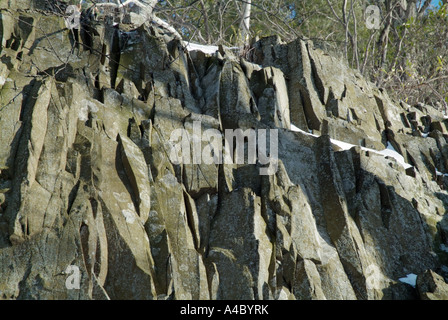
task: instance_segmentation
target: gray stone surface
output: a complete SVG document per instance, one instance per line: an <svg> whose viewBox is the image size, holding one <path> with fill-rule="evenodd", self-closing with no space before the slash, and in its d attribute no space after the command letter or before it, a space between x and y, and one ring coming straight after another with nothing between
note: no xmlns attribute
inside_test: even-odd
<svg viewBox="0 0 448 320"><path fill-rule="evenodd" d="M158 27L146 23L139 27L123 24L116 28L102 21L90 21L85 32L66 30L63 18L50 13L42 1L9 1L0 4L0 299L411 299L446 299L448 231L448 178L447 119L426 105L412 106L397 102L335 58L313 47L312 42L299 39L287 44L276 37L263 38L255 43L251 61L242 60L222 47L215 55L188 51ZM226 129L278 129L278 170L272 175L260 176L261 163L193 163L175 163L171 157L173 130L183 129L192 148L195 121L201 122L200 130L218 132L217 142L222 143ZM365 148L381 151L391 145L411 167L406 168L394 159ZM70 266L79 269L79 289L69 289L71 277ZM419 274L416 289L398 280L409 274ZM357 146L341 149L335 143L335 139ZM304 131L291 131L291 124ZM198 141L202 150L208 142Z"/></svg>

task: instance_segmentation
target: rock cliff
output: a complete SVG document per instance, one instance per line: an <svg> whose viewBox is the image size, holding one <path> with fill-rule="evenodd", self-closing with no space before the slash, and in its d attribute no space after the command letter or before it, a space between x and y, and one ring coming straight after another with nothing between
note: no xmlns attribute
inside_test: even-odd
<svg viewBox="0 0 448 320"><path fill-rule="evenodd" d="M222 46L214 54L189 49L165 30L150 24L122 23L118 25L83 15L80 29L67 29L64 18L45 1L0 0L0 299L448 299L445 281L448 273L448 120L435 109L424 105L411 106L390 99L386 93L338 60L302 38L287 44L274 36L256 41L245 60ZM202 130L213 129L224 134L226 129L263 129L278 134L278 160L274 174L259 174L264 163L209 163L190 161L176 163L170 156L170 134L178 128L191 133L199 122ZM400 280L412 274L418 275L416 284Z"/></svg>

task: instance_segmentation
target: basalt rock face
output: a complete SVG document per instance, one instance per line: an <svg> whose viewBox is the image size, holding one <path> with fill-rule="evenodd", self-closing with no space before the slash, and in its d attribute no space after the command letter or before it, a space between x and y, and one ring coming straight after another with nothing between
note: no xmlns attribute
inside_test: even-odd
<svg viewBox="0 0 448 320"><path fill-rule="evenodd" d="M355 72L303 39L284 44L276 36L258 41L246 61L223 47L213 55L185 50L183 45L157 26L124 24L116 26L89 18L81 19L82 29L68 30L63 19L42 2L1 1L0 11L0 298L7 299L413 299L445 296L448 237L448 192L448 173L447 121L442 114L424 105L414 107L394 101ZM192 134L199 122L202 133L209 129L224 134L226 129L277 129L278 162L273 174L260 174L265 162L236 164L196 161L193 149L189 161L177 162L170 157L171 135L177 128ZM381 151L392 145L409 166L365 148ZM418 290L398 280L410 273L419 274ZM356 145L351 148L340 148L336 140Z"/></svg>

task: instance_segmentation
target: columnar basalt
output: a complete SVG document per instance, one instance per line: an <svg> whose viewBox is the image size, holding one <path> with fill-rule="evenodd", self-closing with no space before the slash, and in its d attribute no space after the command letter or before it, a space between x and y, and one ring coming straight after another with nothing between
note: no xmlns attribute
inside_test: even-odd
<svg viewBox="0 0 448 320"><path fill-rule="evenodd" d="M9 299L383 299L446 298L445 280L448 272L448 172L447 121L444 115L425 105L411 106L396 101L335 58L315 48L311 42L301 38L286 44L276 37L264 38L255 43L249 60L243 59L222 46L214 54L187 50L184 44L164 29L150 24L110 24L106 21L84 20L82 29L67 29L64 19L42 1L8 1L0 3L0 298ZM260 175L261 161L205 162L173 162L170 155L173 145L169 135L176 130L192 133L196 123L202 131L220 132L223 146L226 129L278 130L278 168L269 175ZM69 265L79 269L79 290L67 285ZM409 274L419 275L416 289L400 280Z"/></svg>

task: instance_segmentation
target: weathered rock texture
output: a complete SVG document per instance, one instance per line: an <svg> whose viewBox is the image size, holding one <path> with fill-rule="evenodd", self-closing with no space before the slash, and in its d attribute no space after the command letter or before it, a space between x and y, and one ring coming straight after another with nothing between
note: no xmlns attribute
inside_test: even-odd
<svg viewBox="0 0 448 320"><path fill-rule="evenodd" d="M441 276L431 270L427 270L421 275L417 279L417 288L419 293L422 300L448 300L448 285Z"/></svg>
<svg viewBox="0 0 448 320"><path fill-rule="evenodd" d="M411 299L417 297L417 290L397 280L411 273L426 274L418 290L422 298L447 296L443 280L433 272L446 276L448 237L448 192L448 170L447 119L426 105L414 107L391 101L387 95L336 59L301 39L285 44L275 37L265 38L255 44L250 61L240 59L223 47L212 56L199 51L187 52L182 44L161 29L148 24L115 26L83 17L81 30L67 30L63 18L52 13L45 1L0 1L0 298L7 299ZM274 176L259 175L260 164L174 164L169 157L171 131L182 128L192 133L194 121L202 122L202 129L278 128L279 166ZM383 150L391 144L412 168L361 147ZM80 289L67 288L67 266L80 268ZM330 138L361 146L343 150L331 143ZM291 124L316 135L290 131Z"/></svg>

